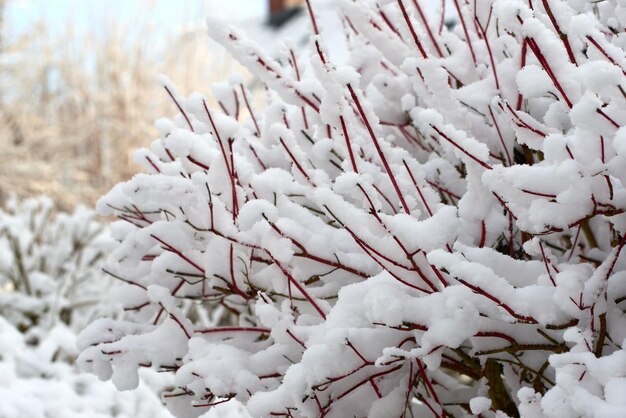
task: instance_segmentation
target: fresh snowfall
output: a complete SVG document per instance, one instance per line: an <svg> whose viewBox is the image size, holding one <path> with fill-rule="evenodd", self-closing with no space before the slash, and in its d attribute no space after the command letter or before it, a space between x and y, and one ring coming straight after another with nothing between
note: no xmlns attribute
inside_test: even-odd
<svg viewBox="0 0 626 418"><path fill-rule="evenodd" d="M115 280L108 297L123 304L123 313L106 309L88 316L64 299L24 297L16 306L49 313L36 304L60 306L55 317L24 315L18 310L3 311L0 332L16 334L45 320L59 324L38 349L47 356L63 348L63 325L91 321L78 337L79 366L125 391L140 386L145 399L160 398L177 418L224 416L338 418L437 417L531 418L626 417L626 161L626 0L439 0L434 14L429 0L336 0L348 56L341 64L330 59L335 42L324 37L322 14L327 2L309 0L304 7L312 35L306 48L285 46L272 55L236 28L212 16L207 23L209 34L247 68L263 87L251 90L239 75L213 87L210 95L183 96L164 77L163 88L177 116L155 122L161 137L133 155L145 172L115 187L96 204L99 214L118 217L109 227L113 248L102 269ZM2 336L2 354L24 364L28 341L6 347ZM31 285L50 289L49 280L41 273ZM443 18L452 11L457 17L453 26ZM23 403L45 391L25 393ZM0 392L9 384L2 372Z"/></svg>

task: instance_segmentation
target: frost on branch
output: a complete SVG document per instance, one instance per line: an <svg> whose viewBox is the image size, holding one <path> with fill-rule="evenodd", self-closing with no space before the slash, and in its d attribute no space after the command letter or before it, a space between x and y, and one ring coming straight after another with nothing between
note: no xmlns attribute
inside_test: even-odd
<svg viewBox="0 0 626 418"><path fill-rule="evenodd" d="M557 417L625 415L626 261L621 253L626 239L626 111L624 39L625 8L618 0L598 2L545 0L452 1L459 12L459 25L449 32L438 17L428 20L419 1L340 1L350 52L348 67L334 66L321 37L313 36L308 57L286 48L280 60L273 59L237 30L210 19L208 31L270 88L268 109L259 111L239 79L215 89L215 106L199 94L184 99L168 83L164 85L181 114L157 122L162 137L134 155L147 171L116 187L98 203L100 212L121 218L113 228L120 244L106 268L128 284L124 302L132 314L127 321L97 321L82 335L82 364L125 389L136 385L138 367L150 367L174 373L177 387L164 396L177 416L201 416L212 406L235 398L244 403L253 416L322 417L464 416ZM223 313L218 327L197 313L211 306ZM311 1L313 27L316 2Z"/></svg>

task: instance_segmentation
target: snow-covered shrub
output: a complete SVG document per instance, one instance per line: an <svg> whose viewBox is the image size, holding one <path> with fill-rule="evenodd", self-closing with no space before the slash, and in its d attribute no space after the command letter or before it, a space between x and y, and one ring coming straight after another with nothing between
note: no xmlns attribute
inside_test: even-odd
<svg viewBox="0 0 626 418"><path fill-rule="evenodd" d="M0 316L0 417L7 418L172 418L152 389L161 383L149 385L144 383L134 392L120 392L109 382L102 382L95 376L79 372L74 364L59 359L57 352L77 354L74 333L62 326L57 326L49 332L39 336L40 340L35 345L29 336L22 333L4 318Z"/></svg>
<svg viewBox="0 0 626 418"><path fill-rule="evenodd" d="M123 303L135 313L129 321L96 321L81 335L81 365L123 389L136 386L139 366L173 372L178 387L165 396L177 417L199 416L212 406L235 398L245 403L252 416L318 417L483 416L535 417L624 416L626 383L626 259L621 254L626 238L626 120L625 45L626 5L620 0L594 2L574 0L453 0L460 23L448 32L442 18L428 19L419 0L340 0L350 54L346 67L330 63L323 37L313 36L308 57L287 48L280 60L273 59L237 30L211 18L208 32L268 86L269 103L265 111L254 110L248 91L235 79L214 89L217 106L211 107L200 94L183 99L167 82L164 86L181 113L175 120L158 120L161 138L134 156L147 172L115 187L98 205L100 213L118 215L113 234L121 243L106 267L128 284ZM191 307L216 305L229 314L219 326L209 326ZM307 4L316 33L315 0Z"/></svg>
<svg viewBox="0 0 626 418"><path fill-rule="evenodd" d="M144 376L152 381L133 392L121 393L109 382L101 382L96 377L80 372L74 363L78 353L76 346L76 335L87 323L102 315L114 315L117 311L112 300L105 295L115 281L102 272L100 265L114 246L106 225L95 220L93 212L81 207L70 213L57 213L51 199L43 198L22 200L11 199L4 210L0 210L0 418L66 418L70 417L99 418L166 418L171 417L154 391L168 382L149 375Z"/></svg>
<svg viewBox="0 0 626 418"><path fill-rule="evenodd" d="M105 309L113 311L100 302L112 282L101 270L101 265L107 255L114 247L114 243L104 225L93 219L93 212L81 206L72 213L54 213L54 205L50 199L43 197L21 200L13 198L7 204L5 210L0 210L0 315L24 332L39 327L48 329L60 322L77 332L98 315L98 310Z"/></svg>

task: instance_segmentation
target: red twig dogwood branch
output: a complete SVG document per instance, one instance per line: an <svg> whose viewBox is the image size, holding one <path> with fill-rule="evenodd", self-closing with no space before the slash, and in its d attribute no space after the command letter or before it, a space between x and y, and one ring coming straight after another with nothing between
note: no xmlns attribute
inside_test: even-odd
<svg viewBox="0 0 626 418"><path fill-rule="evenodd" d="M494 416L556 418L556 413L591 418L594 413L626 417L626 409L614 399L626 374L614 364L625 354L619 337L625 334L626 293L621 283L626 270L624 213L623 131L626 89L619 1L453 1L458 28L444 26L445 0L434 21L425 1L342 1L338 13L346 35L335 39L325 17L333 12L307 0L293 24L309 26L312 36L306 47L282 48L271 54L214 16L208 17L208 33L227 48L256 77L253 84L238 79L214 89L214 100L184 99L165 89L179 110L171 123L159 121L160 138L136 155L148 172L114 188L99 204L100 212L120 218L113 231L120 243L104 268L129 291L120 295L126 318L97 321L84 332L80 365L127 387L138 366L174 374L178 386L163 396L175 411L241 401L253 417L419 417ZM346 60L336 60L338 39L346 40ZM268 106L251 106L268 90Z"/></svg>

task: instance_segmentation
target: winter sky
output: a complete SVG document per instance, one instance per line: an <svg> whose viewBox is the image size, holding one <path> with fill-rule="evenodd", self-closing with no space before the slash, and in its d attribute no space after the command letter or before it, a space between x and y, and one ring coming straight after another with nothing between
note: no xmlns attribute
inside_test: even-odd
<svg viewBox="0 0 626 418"><path fill-rule="evenodd" d="M159 30L166 34L177 29L182 25L195 25L203 22L205 14L218 10L226 19L233 20L244 19L261 15L266 11L266 0L129 0L10 0L7 12L7 20L15 30L23 30L38 21L44 21L54 30L62 30L69 17L79 30L91 29L104 19L113 19L119 22L131 21L138 18L155 25Z"/></svg>
<svg viewBox="0 0 626 418"><path fill-rule="evenodd" d="M113 19L119 22L130 21L139 17L144 20L155 25L164 34L177 30L182 25L193 25L202 24L207 13L213 13L217 11L226 19L231 21L240 20L262 15L266 12L268 0L110 0L10 0L7 12L8 21L18 30L26 28L37 21L44 21L54 29L61 30L69 17L79 29L90 30L104 19ZM438 1L429 0L421 3L428 9L432 9L439 5Z"/></svg>

